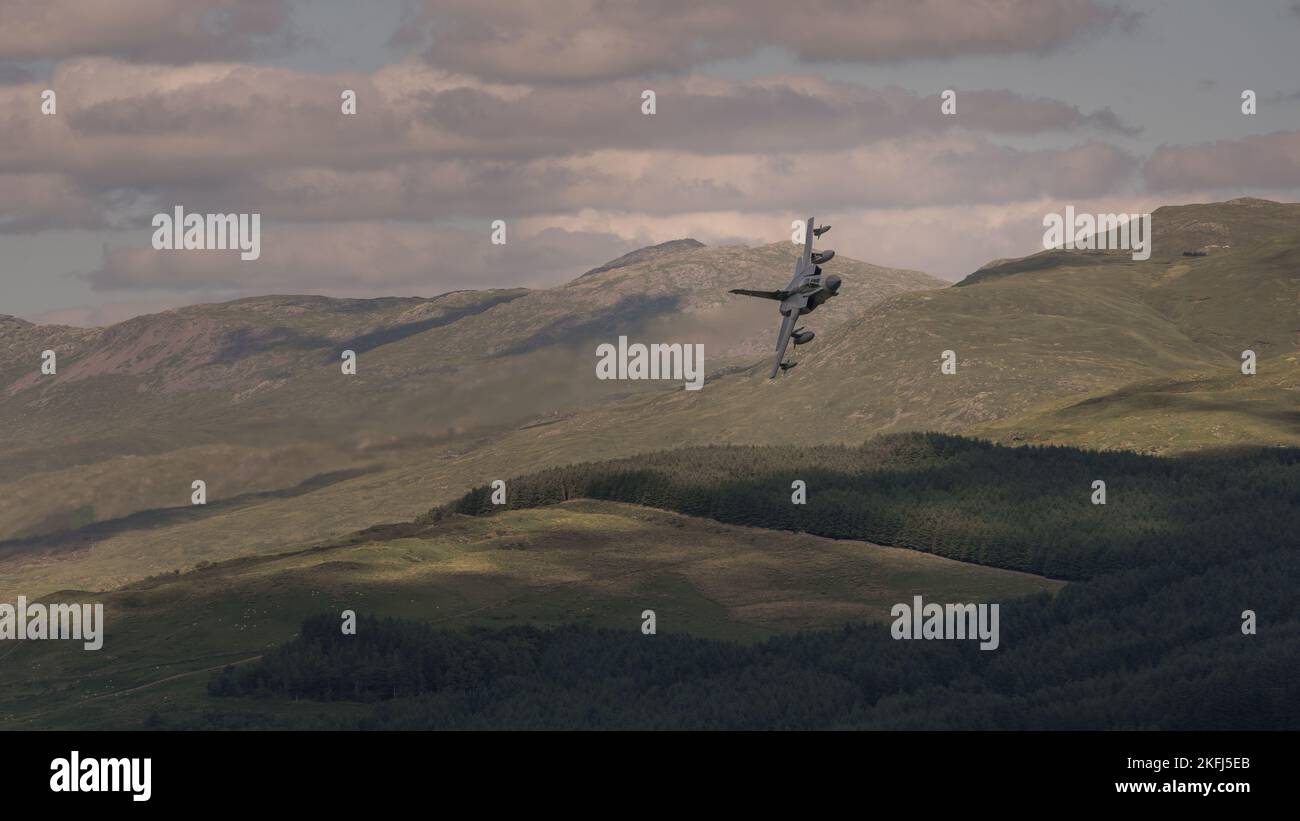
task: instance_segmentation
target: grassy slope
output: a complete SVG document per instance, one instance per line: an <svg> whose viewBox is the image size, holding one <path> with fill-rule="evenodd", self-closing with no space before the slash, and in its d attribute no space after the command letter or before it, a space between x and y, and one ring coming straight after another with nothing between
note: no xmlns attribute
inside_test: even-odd
<svg viewBox="0 0 1300 821"><path fill-rule="evenodd" d="M769 443L796 430L803 441L855 442L879 432L926 429L956 431L1024 414L1047 402L1106 393L1192 371L1209 376L1239 376L1240 352L1249 347L1259 354L1262 374L1300 349L1300 227L1300 206L1270 204L1266 207L1226 204L1159 209L1155 215L1158 253L1142 263L1122 253L1072 252L1022 260L1015 273L988 277L961 287L902 294L880 303L797 352L798 366L773 383L763 379L763 364L706 388L698 397L679 393L645 397L594 410L569 423L572 437L601 437L612 431L630 431L651 441ZM1243 240L1201 258L1183 258L1179 249L1221 237L1220 229ZM1288 417L1279 417L1260 427L1254 444L1283 443L1294 433ZM957 353L958 373L943 376L938 365L944 349ZM1205 215L1225 215L1221 225Z"/></svg>
<svg viewBox="0 0 1300 821"><path fill-rule="evenodd" d="M1015 273L985 274L976 285L892 296L831 331L833 311L846 304L861 283L846 276L845 296L811 317L820 336L798 356L802 364L773 383L763 378L762 366L712 379L702 392L685 392L675 386L570 413L553 406L545 425L508 424L447 434L441 398L420 416L435 435L400 438L349 457L345 467L381 466L377 471L288 497L244 498L236 507L216 508L95 537L93 550L65 563L38 548L3 571L25 590L117 583L177 567L340 536L378 521L407 519L476 485L558 464L617 457L673 446L710 443L859 442L881 431L920 429L965 430L1007 442L1046 442L1174 454L1220 444L1297 444L1295 373L1297 280L1298 206L1253 202L1160 209L1156 215L1157 253L1145 264L1115 254L1058 253L1049 267L1033 257L1007 264ZM522 298L459 321L475 333L441 333L440 345L474 345L493 338L494 316L523 308ZM403 373L423 356L416 336L374 350L364 367ZM747 265L724 270L725 257L701 257L698 268L749 278L790 250L776 245L744 252ZM421 393L385 392L380 376L355 383L341 405L374 395L417 416ZM520 315L500 326L501 340L553 327L565 301L555 288L538 324ZM509 410L537 410L536 398L555 395L554 385L524 382L528 399L486 404ZM507 368L466 383L484 400L516 374ZM574 283L573 289L593 289L599 276L609 276L615 291L632 287L635 265ZM61 521L75 522L91 496L67 486ZM1240 376L1238 354L1247 345L1261 354L1258 376ZM9 507L26 528L50 514L25 504ZM955 348L961 365L955 377L939 373L939 352ZM164 462L137 465L138 473L182 477L185 472ZM1230 242L1234 247L1184 259L1180 250ZM662 258L641 273L653 280L674 275ZM283 482L301 482L327 468L315 464ZM118 513L149 499L102 505ZM284 419L308 432L311 428L297 411ZM132 488L132 482L101 481L115 493ZM333 411L303 396L313 416ZM170 488L154 505L175 505L176 491ZM535 368L541 381L557 379L554 370ZM697 317L712 310L701 295ZM722 254L729 249L702 249L691 254ZM208 474L231 473L219 463ZM542 363L522 358L520 367Z"/></svg>
<svg viewBox="0 0 1300 821"><path fill-rule="evenodd" d="M609 502L578 501L543 509L510 511L488 519L458 517L430 526L370 534L333 547L219 564L193 573L150 580L107 594L64 591L42 601L104 601L109 630L103 651L86 652L73 642L17 642L0 650L0 728L138 726L154 710L183 713L203 710L209 669L253 657L291 637L305 616L350 608L369 615L414 618L444 626L579 623L626 628L638 628L642 609L656 609L659 630L749 641L797 629L888 619L889 607L916 594L947 601L1001 600L1060 588L1060 583L1032 575L970 565L916 552L858 542L724 525L668 512ZM272 704L253 708L281 714L306 707Z"/></svg>
<svg viewBox="0 0 1300 821"><path fill-rule="evenodd" d="M218 560L336 537L380 521L410 520L433 504L449 501L469 487L555 465L590 459L627 456L647 450L648 439L611 430L575 437L560 423L516 432L454 455L443 448L414 448L383 452L384 470L334 482L300 495L249 498L233 506L186 510L183 517L140 523L136 527L95 537L93 550L81 553L74 562L51 560L39 551L26 561L10 561L5 569L17 588L32 591L122 583L154 573L189 567L202 560ZM1180 384L1155 381L1149 389L1069 399L1028 419L1018 418L974 427L970 432L1010 443L1074 444L1100 448L1128 448L1172 454L1215 445L1270 443L1299 445L1296 424L1284 415L1295 413L1295 382L1284 377L1296 367L1284 359L1266 363L1257 377L1224 376L1201 391L1197 379ZM673 441L687 438L688 430Z"/></svg>
<svg viewBox="0 0 1300 821"><path fill-rule="evenodd" d="M207 480L214 499L293 487L316 476L393 460L391 451L464 447L468 442L633 393L667 390L663 385L595 380L594 344L624 335L707 344L709 369L745 361L770 344L770 305L727 295L727 287L784 280L796 253L787 243L758 248L697 248L655 255L551 289L457 292L430 299L335 300L318 297L264 297L184 308L96 330L0 324L0 538L56 529L66 523L103 520L178 503L195 477ZM824 318L832 323L899 291L941 284L926 275L846 260L860 287ZM39 352L49 347L59 352L59 375L38 376ZM339 351L358 351L358 375L340 374ZM259 470L247 448L281 452Z"/></svg>
<svg viewBox="0 0 1300 821"><path fill-rule="evenodd" d="M1172 377L1129 384L1118 389L1049 402L1022 415L973 426L964 432L1010 444L1066 444L1097 449L1127 449L1156 454L1183 453L1210 448L1267 444L1300 446L1300 357L1293 354L1269 359L1255 376L1233 373L1194 371Z"/></svg>

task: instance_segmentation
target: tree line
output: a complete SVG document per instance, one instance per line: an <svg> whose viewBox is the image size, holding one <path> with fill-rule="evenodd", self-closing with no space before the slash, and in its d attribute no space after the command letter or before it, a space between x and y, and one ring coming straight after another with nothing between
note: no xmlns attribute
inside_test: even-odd
<svg viewBox="0 0 1300 821"><path fill-rule="evenodd" d="M552 469L509 481L506 508L550 504L583 497L645 504L734 523L909 546L954 558L1075 579L1054 596L1044 594L1002 603L1000 650L985 653L969 642L892 640L886 624L858 624L781 636L751 645L667 633L653 636L583 627L438 630L418 622L362 619L356 636L342 636L335 613L308 620L299 636L253 664L216 673L209 688L222 706L198 721L200 726L235 726L260 720L239 707L250 699L304 699L325 709L298 726L377 728L546 728L1300 729L1300 513L1300 449L1261 449L1165 459L1053 447L1006 448L948 435L885 436L860 447L710 447ZM489 488L480 488L424 517L429 522L456 515L493 514ZM792 480L808 482L807 505L790 504ZM1092 480L1107 481L1107 505L1090 503ZM1242 631L1247 609L1256 615L1255 633ZM341 703L365 705L360 712L327 709Z"/></svg>

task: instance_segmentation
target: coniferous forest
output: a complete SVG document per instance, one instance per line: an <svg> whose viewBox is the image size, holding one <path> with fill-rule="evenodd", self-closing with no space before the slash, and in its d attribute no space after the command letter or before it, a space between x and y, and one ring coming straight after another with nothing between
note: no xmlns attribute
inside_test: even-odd
<svg viewBox="0 0 1300 821"><path fill-rule="evenodd" d="M321 714L316 725L379 728L569 727L604 728L1299 729L1300 718L1300 450L1277 448L1166 458L1059 448L1007 448L948 435L883 436L857 448L710 447L554 469L508 481L508 508L593 498L655 506L730 523L865 540L1072 580L1061 592L1002 603L1002 647L989 653L968 642L894 641L885 624L861 624L781 636L751 646L668 633L645 640L637 633L574 626L441 631L417 622L367 620L353 637L341 636L335 613L307 620L299 636L255 664L219 672L208 688L230 708L206 715L207 726L255 726L258 718L239 709L242 699L267 697L366 704L362 713ZM426 516L426 521L497 511L485 486ZM807 505L790 504L791 481L807 482ZM1092 503L1094 480L1106 482L1106 505ZM1258 618L1255 635L1241 630L1247 609Z"/></svg>
<svg viewBox="0 0 1300 821"><path fill-rule="evenodd" d="M1074 580L1152 564L1175 564L1189 571L1211 562L1300 545L1300 449L1265 448L1172 458L1061 447L1008 447L945 434L907 434L875 438L859 448L723 446L674 450L617 460L561 467L510 480L505 505L492 504L490 487L482 486L425 517L431 521L452 514L489 515L496 510L553 504L577 497L647 505L734 524L864 540L934 553L948 558ZM791 484L798 479L807 483L807 504L791 504ZM1106 482L1106 504L1092 504L1093 481Z"/></svg>

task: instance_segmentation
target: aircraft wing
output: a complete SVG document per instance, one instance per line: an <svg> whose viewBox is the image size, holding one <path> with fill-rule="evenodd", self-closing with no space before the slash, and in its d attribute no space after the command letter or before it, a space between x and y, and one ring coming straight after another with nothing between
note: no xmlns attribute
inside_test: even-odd
<svg viewBox="0 0 1300 821"><path fill-rule="evenodd" d="M785 299L790 295L788 291L778 290L767 291L746 289L730 289L730 293L750 296L771 299L780 301Z"/></svg>
<svg viewBox="0 0 1300 821"><path fill-rule="evenodd" d="M793 277L787 290L792 293L799 290L806 275L814 270L811 260L814 235L814 226L815 218L811 217L807 219L805 235L805 243L801 257L796 263Z"/></svg>
<svg viewBox="0 0 1300 821"><path fill-rule="evenodd" d="M798 310L793 310L790 314L785 315L780 329L776 346L776 357L769 378L775 378L778 374L793 331L798 320Z"/></svg>

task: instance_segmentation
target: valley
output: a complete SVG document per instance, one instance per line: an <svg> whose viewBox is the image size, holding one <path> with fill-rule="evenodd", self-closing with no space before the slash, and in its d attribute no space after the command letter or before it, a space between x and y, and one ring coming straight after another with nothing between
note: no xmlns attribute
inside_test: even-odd
<svg viewBox="0 0 1300 821"><path fill-rule="evenodd" d="M439 726L493 726L498 720L557 721L501 678L475 680L491 697L479 711L452 696L420 692L387 707L300 698L285 670L333 645L302 630L352 608L368 619L395 619L394 642L432 630L473 659L498 642L518 647L543 688L568 686L551 644L609 661L589 711L563 720L696 726L714 718L645 703L614 716L598 706L625 685L616 663L650 608L668 645L702 661L670 686L740 688L751 674L779 689L804 676L834 696L796 726L1120 726L1166 709L1171 727L1208 726L1169 693L1180 676L1219 678L1221 692L1257 691L1251 721L1273 721L1292 691L1276 677L1295 631L1296 450L1300 445L1300 205L1240 200L1156 210L1149 260L1114 251L1049 251L988 264L953 287L922 274L835 257L844 292L814 316L817 340L799 352L800 367L768 382L772 311L725 294L728 287L783 280L796 252L790 244L711 248L685 240L639 250L558 286L368 300L281 295L184 308L91 330L0 320L0 593L48 601L103 601L108 625L104 650L89 653L55 643L0 647L0 727L400 726L398 715ZM888 638L889 608L923 594L925 601L1001 602L1003 642L991 660ZM705 346L703 389L684 391L682 381L598 380L597 350L620 339ZM1241 643L1240 616L1257 611L1270 628ZM867 657L835 671L798 648L823 647L832 659ZM1100 477L1110 485L1106 506L1089 504L1089 486ZM58 351L57 375L39 375L39 351ZM505 480L509 504L492 506L485 487ZM193 479L207 482L208 504L188 504ZM792 480L808 482L808 505L790 504ZM627 672L657 682L650 655ZM341 351L357 352L356 376L340 372ZM955 351L956 373L940 370L942 351ZM1256 373L1240 371L1245 349L1256 353ZM737 709L767 709L740 694Z"/></svg>
<svg viewBox="0 0 1300 821"><path fill-rule="evenodd" d="M646 607L655 610L660 632L751 642L775 635L851 622L888 620L890 606L917 589L934 596L981 600L1056 592L1063 583L1024 573L974 566L905 549L734 526L639 506L597 501L575 501L551 508L513 511L488 519L461 518L436 525L382 528L333 543L295 551L220 563L177 576L167 575L101 594L108 619L107 647L93 654L65 642L24 643L0 649L0 729L28 726L140 726L151 711L197 713L216 705L203 694L212 665L255 656L294 636L303 618L352 608L370 618L412 618L446 629L486 626L579 624L633 630Z"/></svg>

